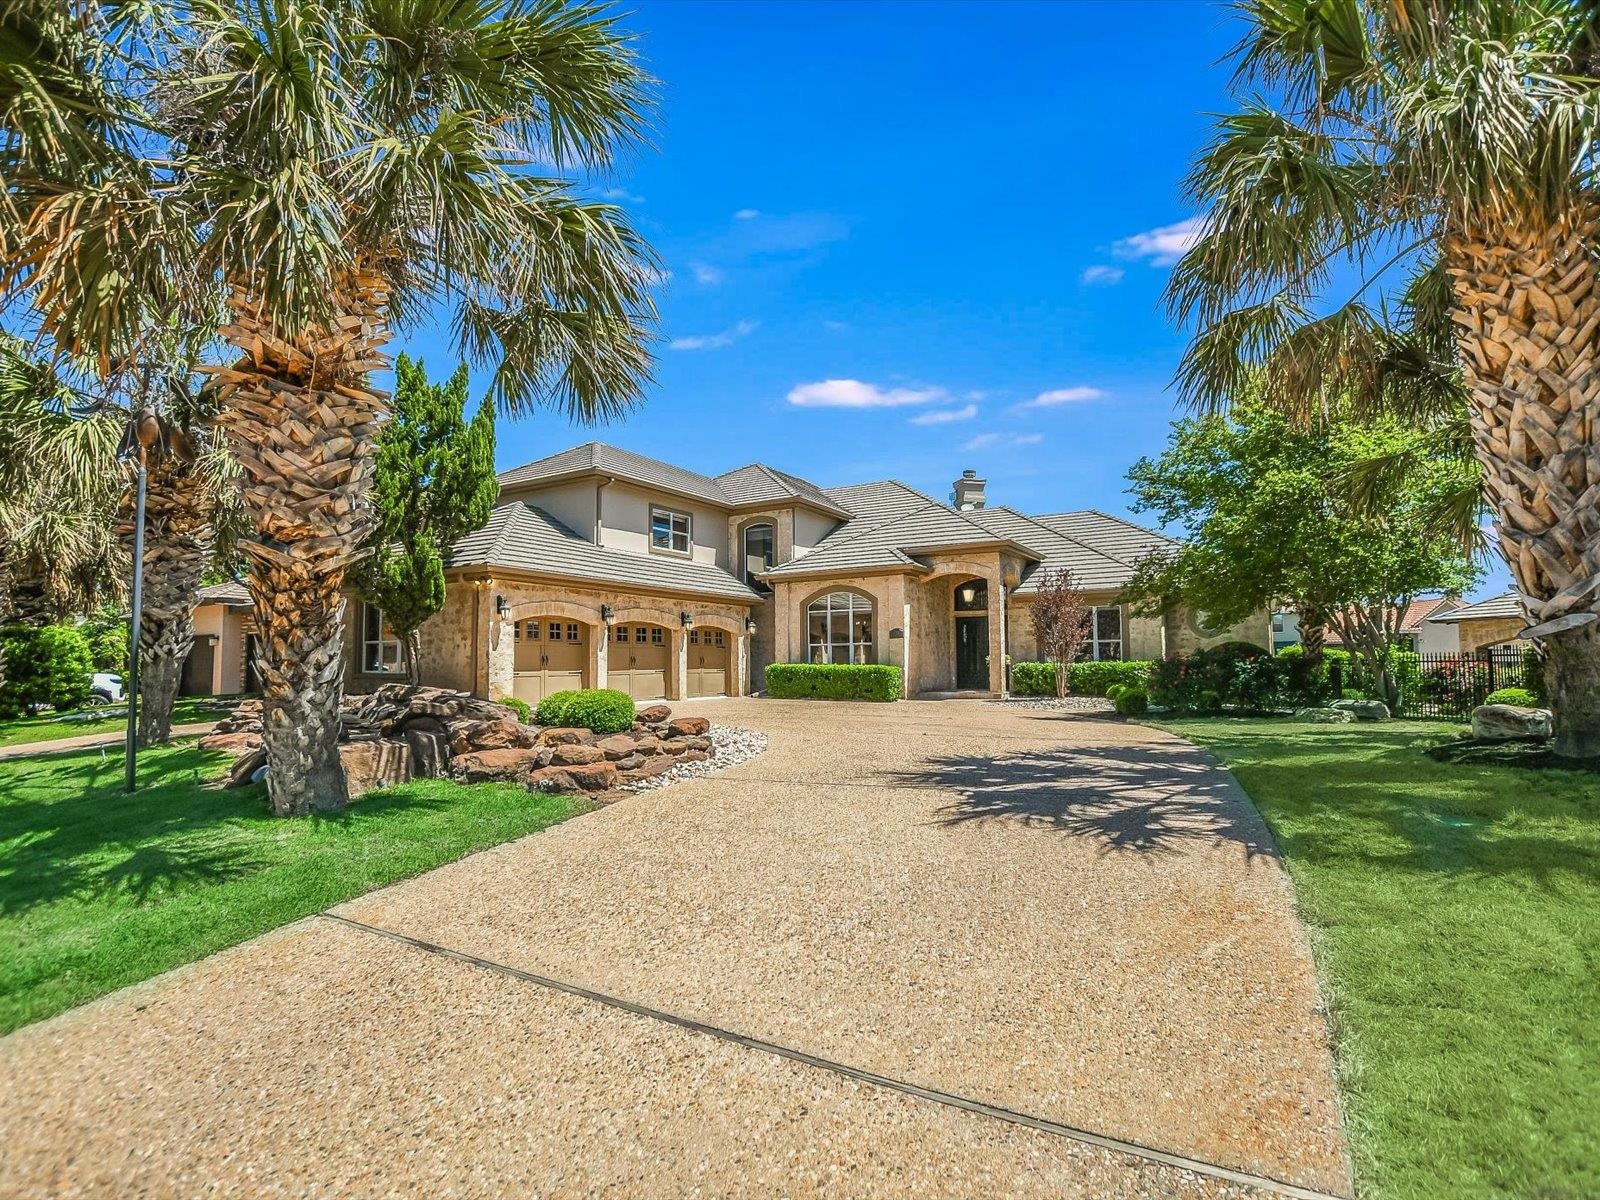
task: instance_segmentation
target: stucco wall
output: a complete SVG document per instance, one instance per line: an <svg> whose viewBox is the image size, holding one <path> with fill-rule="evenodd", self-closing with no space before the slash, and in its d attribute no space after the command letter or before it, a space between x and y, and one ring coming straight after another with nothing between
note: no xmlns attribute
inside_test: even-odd
<svg viewBox="0 0 1600 1200"><path fill-rule="evenodd" d="M194 625L197 642L202 638L214 639L212 664L211 693L219 695L236 694L243 691L247 631L253 622L250 609L224 606L220 604L205 604L195 608Z"/></svg>
<svg viewBox="0 0 1600 1200"><path fill-rule="evenodd" d="M1121 606L1125 659L1158 659L1164 656L1166 621L1160 617L1143 617L1132 614L1126 606ZM1033 596L1013 597L1009 617L1009 652L1014 662L1042 660L1032 628L1031 607ZM1086 592L1087 602L1098 607L1118 604L1115 591Z"/></svg>
<svg viewBox="0 0 1600 1200"><path fill-rule="evenodd" d="M602 545L632 553L647 554L652 552L649 537L651 507L658 507L689 514L691 518L692 557L697 561L728 567L729 560L728 543L728 515L725 510L683 499L650 492L619 481L606 487L602 500Z"/></svg>
<svg viewBox="0 0 1600 1200"><path fill-rule="evenodd" d="M594 537L596 514L596 492L602 481L590 478L533 487L514 487L503 489L499 501L525 500L549 513L582 537L591 541Z"/></svg>
<svg viewBox="0 0 1600 1200"><path fill-rule="evenodd" d="M841 524L838 520L804 508L792 509L794 522L793 537L793 552L796 557L802 556L812 550L831 532Z"/></svg>

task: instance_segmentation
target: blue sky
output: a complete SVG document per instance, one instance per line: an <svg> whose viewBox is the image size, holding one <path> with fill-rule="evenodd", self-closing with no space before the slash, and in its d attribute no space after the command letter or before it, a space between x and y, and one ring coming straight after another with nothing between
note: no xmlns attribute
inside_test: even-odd
<svg viewBox="0 0 1600 1200"><path fill-rule="evenodd" d="M1227 62L1239 28L1222 4L644 3L626 19L662 92L654 144L596 187L626 207L666 262L655 384L633 416L605 427L576 427L545 411L499 425L499 465L511 467L593 436L711 474L757 459L828 485L894 476L941 498L964 467L986 476L991 500L1038 512L1089 507L1126 515L1125 471L1140 455L1159 453L1176 410L1170 380L1186 339L1165 316L1159 296L1193 210L1182 197L1182 176L1226 101ZM443 332L421 328L399 340L440 375L454 365Z"/></svg>

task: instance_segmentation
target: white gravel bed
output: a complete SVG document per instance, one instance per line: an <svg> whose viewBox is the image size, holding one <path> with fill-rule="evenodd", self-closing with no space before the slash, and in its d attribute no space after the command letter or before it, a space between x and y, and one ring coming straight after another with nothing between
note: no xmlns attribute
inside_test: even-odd
<svg viewBox="0 0 1600 1200"><path fill-rule="evenodd" d="M1113 713L1115 709L1111 701L1103 697L1083 696L1068 696L1063 698L1049 697L1016 697L1000 700L989 700L984 703L1022 709L1037 709L1089 713Z"/></svg>
<svg viewBox="0 0 1600 1200"><path fill-rule="evenodd" d="M767 750L769 742L767 735L747 728L712 724L707 734L714 749L712 756L702 761L680 763L660 775L618 787L614 791L628 793L657 789L685 779L709 776L754 758Z"/></svg>

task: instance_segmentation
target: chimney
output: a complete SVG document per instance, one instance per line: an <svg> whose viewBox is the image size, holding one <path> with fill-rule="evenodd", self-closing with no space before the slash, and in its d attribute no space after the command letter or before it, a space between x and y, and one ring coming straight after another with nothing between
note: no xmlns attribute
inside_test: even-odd
<svg viewBox="0 0 1600 1200"><path fill-rule="evenodd" d="M985 490L986 481L978 477L975 470L967 468L953 485L951 500L952 506L959 510L966 511L984 508L986 503Z"/></svg>

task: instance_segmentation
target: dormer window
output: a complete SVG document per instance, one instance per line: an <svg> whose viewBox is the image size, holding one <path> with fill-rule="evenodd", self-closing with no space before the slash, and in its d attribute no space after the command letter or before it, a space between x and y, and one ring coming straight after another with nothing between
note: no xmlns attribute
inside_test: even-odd
<svg viewBox="0 0 1600 1200"><path fill-rule="evenodd" d="M688 555L692 550L691 528L691 518L689 514L658 508L651 508L651 544L653 548L679 554Z"/></svg>
<svg viewBox="0 0 1600 1200"><path fill-rule="evenodd" d="M764 522L746 526L743 537L745 580L753 589L762 590L766 585L756 577L756 572L771 570L774 564L775 532L773 524Z"/></svg>

